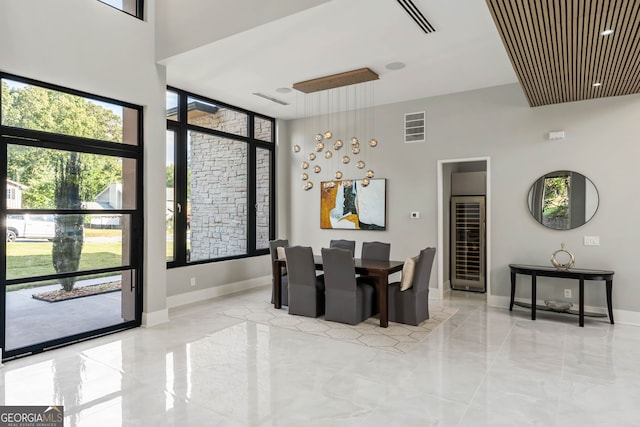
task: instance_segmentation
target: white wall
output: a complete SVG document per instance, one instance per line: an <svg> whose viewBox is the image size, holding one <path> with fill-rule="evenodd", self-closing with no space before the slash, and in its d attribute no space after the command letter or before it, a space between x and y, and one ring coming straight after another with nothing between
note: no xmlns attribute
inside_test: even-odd
<svg viewBox="0 0 640 427"><path fill-rule="evenodd" d="M290 138L308 133L303 120L279 124L277 206L279 210L277 237L287 237L295 244L309 244L318 249L337 236L358 240L385 240L392 243L391 257L401 259L437 242L436 163L439 159L490 156L492 171L492 263L489 268L494 296L507 297L509 288L508 264L512 262L548 264L550 255L564 242L576 257L576 266L615 269L614 308L627 311L640 312L640 295L635 289L635 219L640 204L633 180L627 178L637 165L640 96L628 96L529 109L518 85L511 85L385 106L375 109L375 132L380 143L368 160L378 176L388 178L388 230L383 232L323 230L319 229L319 200L318 185L310 192L301 191L299 159L292 156ZM47 2L39 0L0 0L0 70L144 106L144 206L145 210L144 311L148 324L166 319L167 297L203 297L218 289L230 290L229 283L252 286L270 275L268 256L189 267L166 271L164 250L165 170L164 69L154 61L154 31L155 0L146 1L146 21L141 21L96 1L70 0ZM531 183L543 173L560 169L570 169L587 175L598 188L601 205L592 222L572 231L553 231L540 226L527 212L526 196ZM427 142L406 145L402 142L403 113L427 110ZM604 306L603 290L600 285L587 284L586 305ZM561 297L561 288L577 286L569 282L559 282L556 288L548 285L552 280L541 280L541 297ZM544 137L549 130L566 130L566 140L550 142ZM583 235L600 235L600 246L582 246ZM409 220L410 211L421 211L420 220ZM196 286L191 288L190 277L196 277ZM518 295L529 294L523 285Z"/></svg>
<svg viewBox="0 0 640 427"><path fill-rule="evenodd" d="M293 244L311 245L317 250L336 237L355 239L359 244L365 240L382 240L392 242L391 258L401 259L437 242L436 167L437 160L487 156L491 158L492 230L492 257L488 272L491 278L493 303L504 304L510 288L508 263L550 264L550 256L564 242L576 258L576 267L615 269L613 300L614 309L640 312L640 293L635 285L638 276L634 266L638 230L635 225L640 199L634 196L636 189L635 181L626 177L635 170L640 149L636 142L640 131L640 96L636 95L529 108L518 84L498 87L384 106L375 109L375 131L381 145L370 153L369 163L377 172L376 177L388 178L387 232L366 231L320 230L318 181L313 191L303 192L299 181L301 156L292 153L290 147L306 134L308 142L316 132L309 120L291 121L288 145L281 139L280 166L289 165L293 179L280 185L280 191L290 191L289 238ZM601 204L595 217L586 225L571 231L554 231L541 226L529 215L526 199L531 183L544 173L560 169L574 170L589 177L598 189ZM404 113L427 110L427 142L404 145L402 138ZM539 298L563 298L562 288L572 288L577 298L577 282L539 279ZM586 306L605 307L604 286L597 282L586 285ZM566 130L566 139L550 142L545 135L551 130ZM600 246L582 246L583 235L600 236ZM519 287L517 297L529 296L529 285ZM421 211L420 220L409 220L410 211Z"/></svg>
<svg viewBox="0 0 640 427"><path fill-rule="evenodd" d="M147 22L154 22L154 0L147 0L145 6L147 21L142 21L97 1L73 0L58 0L54 2L37 0L0 0L0 70L7 72L144 106L144 212L160 212L157 216L145 215L145 233L143 321L150 323L166 320L166 288L164 226L165 137L164 94L166 85L163 68L156 66L154 55L154 26Z"/></svg>
<svg viewBox="0 0 640 427"><path fill-rule="evenodd" d="M165 135L166 123L164 114L166 79L164 67L155 63L155 0L145 0L145 21L139 20L97 1L75 0L59 0L55 2L0 0L0 70L7 72L144 106L144 198L145 220L143 323L149 325L166 321L168 317L168 306L191 302L268 282L271 270L267 256L167 270L165 259ZM196 286L191 286L191 277L196 279Z"/></svg>

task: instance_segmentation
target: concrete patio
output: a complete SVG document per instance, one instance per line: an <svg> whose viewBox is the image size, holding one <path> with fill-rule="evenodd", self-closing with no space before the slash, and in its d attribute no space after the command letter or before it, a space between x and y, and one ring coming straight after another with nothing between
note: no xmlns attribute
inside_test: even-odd
<svg viewBox="0 0 640 427"><path fill-rule="evenodd" d="M121 310L121 291L111 292L51 303L35 299L31 295L43 292L60 289L60 285L56 284L35 288L18 290L6 293L6 331L5 350L11 350L63 337L122 323ZM85 280L77 282L76 286L87 286L114 280L114 277ZM115 280L119 280L119 276L115 276Z"/></svg>

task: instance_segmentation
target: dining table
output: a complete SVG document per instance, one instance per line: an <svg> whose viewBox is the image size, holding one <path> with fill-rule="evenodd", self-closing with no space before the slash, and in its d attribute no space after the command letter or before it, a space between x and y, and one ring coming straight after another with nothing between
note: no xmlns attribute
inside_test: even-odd
<svg viewBox="0 0 640 427"><path fill-rule="evenodd" d="M355 273L360 275L372 277L376 279L378 294L380 327L384 328L388 327L388 297L389 275L402 271L404 265L404 261L384 261L368 259L354 258ZM286 259L282 258L278 258L273 261L273 269L274 285L273 289L274 297L274 308L281 309L281 291L282 269L286 264ZM318 255L314 255L315 270L323 271L323 263L322 256Z"/></svg>

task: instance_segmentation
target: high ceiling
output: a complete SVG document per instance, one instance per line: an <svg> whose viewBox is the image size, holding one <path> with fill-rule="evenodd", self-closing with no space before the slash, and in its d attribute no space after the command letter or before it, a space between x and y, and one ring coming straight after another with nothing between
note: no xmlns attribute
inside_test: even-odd
<svg viewBox="0 0 640 427"><path fill-rule="evenodd" d="M229 35L184 52L172 55L160 61L166 65L168 84L270 116L288 119L304 115L302 94L294 90L288 93L276 92L280 88L291 88L294 83L361 68L368 67L381 76L374 86L374 98L377 105L518 82L485 2L481 0L413 0L435 29L434 33L427 34L412 20L399 3L393 0L332 0L299 12ZM226 25L232 20L243 21L245 15L227 16L223 6L218 13L207 15L213 28L220 22ZM197 30L168 26L157 31L169 31L171 39ZM252 94L260 93L291 104L286 107ZM387 69L386 65L394 62L406 63L406 67L395 71ZM207 24L201 15L194 17L196 26ZM166 21L170 26L177 18ZM172 9L170 17L179 12ZM279 1L271 0L274 8Z"/></svg>
<svg viewBox="0 0 640 427"><path fill-rule="evenodd" d="M525 62L538 66L543 58L565 64L564 58L554 59L545 53L548 48L553 52L559 40L550 36L535 49L528 49L520 59L513 54L524 50L511 49L511 59L500 36L514 45L528 43L522 39L546 28L533 26L516 31L514 25L518 20L509 16L519 12L520 0L412 0L436 31L427 34L413 21L398 1L390 0L236 0L233 7L226 7L220 1L188 0L190 7L179 7L184 3L171 0L158 0L159 61L166 66L168 83L173 86L277 118L289 119L305 115L304 94L295 90L285 93L294 83L367 67L381 76L373 85L375 105L380 105L518 82L522 85L531 106L580 99L568 95L557 100L540 93L546 91L571 91L571 87L555 89L552 84L569 81L558 79L558 72L548 68L546 74L535 68L523 71ZM639 4L632 0L594 0L600 9L589 9L589 14L608 13L607 3ZM590 3L591 0L544 0L532 3L554 4ZM568 21L557 22L554 15L548 15L556 30L570 26ZM491 15L500 9L498 22L508 22L499 32ZM610 45L602 45L593 51L599 60ZM396 70L388 69L387 64L402 62L406 67ZM284 105L257 96L254 92L290 104ZM631 15L611 12L621 22ZM620 94L602 86L600 93ZM635 30L639 29L637 12L632 23ZM576 69L566 67L564 71L574 73Z"/></svg>

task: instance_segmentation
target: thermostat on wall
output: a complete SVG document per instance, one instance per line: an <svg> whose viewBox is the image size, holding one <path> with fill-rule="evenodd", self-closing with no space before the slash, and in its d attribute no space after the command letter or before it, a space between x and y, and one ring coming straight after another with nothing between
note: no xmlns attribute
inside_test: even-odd
<svg viewBox="0 0 640 427"><path fill-rule="evenodd" d="M557 140L564 139L565 137L565 132L562 130L558 131L550 131L548 135L549 140Z"/></svg>

